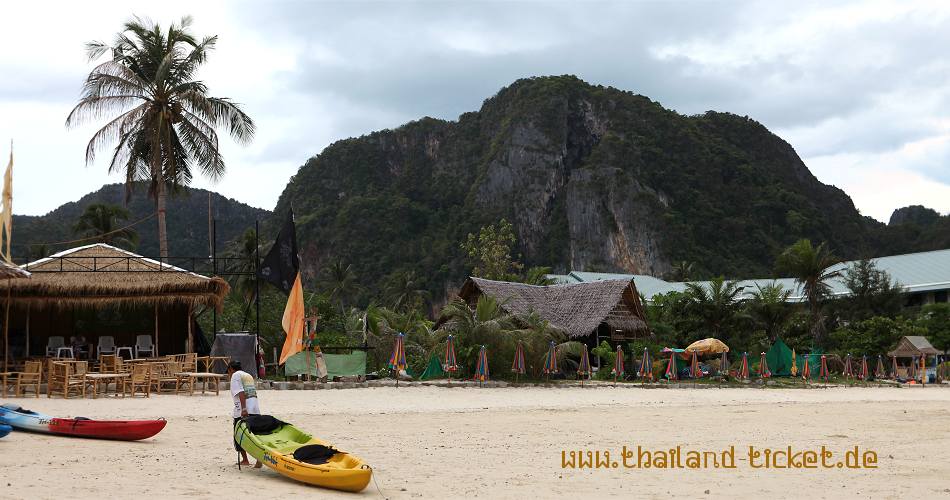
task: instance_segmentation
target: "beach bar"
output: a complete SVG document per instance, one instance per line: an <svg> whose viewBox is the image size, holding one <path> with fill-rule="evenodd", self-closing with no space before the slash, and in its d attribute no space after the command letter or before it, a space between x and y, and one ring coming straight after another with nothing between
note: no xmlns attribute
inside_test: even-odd
<svg viewBox="0 0 950 500"><path fill-rule="evenodd" d="M74 357L97 358L100 348L125 357L138 357L140 350L151 356L195 352L196 314L207 308L220 309L230 288L222 278L204 276L105 244L94 244L66 250L21 266L32 278L19 280L0 280L0 294L10 297L9 340L9 358L20 359L35 357ZM83 339L81 348L69 339Z"/></svg>

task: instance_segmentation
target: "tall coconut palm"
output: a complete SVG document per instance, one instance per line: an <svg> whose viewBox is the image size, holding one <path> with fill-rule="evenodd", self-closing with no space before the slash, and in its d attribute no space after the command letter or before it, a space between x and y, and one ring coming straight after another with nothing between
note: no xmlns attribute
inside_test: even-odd
<svg viewBox="0 0 950 500"><path fill-rule="evenodd" d="M67 117L66 125L70 127L84 122L106 118L111 119L91 137L86 149L86 163L93 163L97 151L108 148L113 153L108 172L122 172L126 177L127 198L136 180L149 181L149 193L156 201L160 256L167 259L166 203L168 191L190 184L195 169L215 182L225 173L225 165L220 151L216 127L222 127L240 144L252 140L255 128L253 121L230 99L209 96L206 84L196 78L197 71L217 42L216 35L199 39L189 31L192 19L185 17L165 30L158 24L136 18L126 23L111 45L100 42L87 43L87 52L91 62L108 54L108 59L92 69L84 82L80 100Z"/></svg>
<svg viewBox="0 0 950 500"><path fill-rule="evenodd" d="M338 260L325 269L324 287L328 293L331 300L336 300L342 313L345 317L345 307L346 303L352 300L358 292L362 289L352 265L346 263L342 260Z"/></svg>
<svg viewBox="0 0 950 500"><path fill-rule="evenodd" d="M793 313L793 309L787 303L792 291L784 288L781 284L773 282L764 286L756 285L756 289L752 293L747 305L748 312L752 318L764 331L770 342L774 342Z"/></svg>
<svg viewBox="0 0 950 500"><path fill-rule="evenodd" d="M826 333L822 311L822 302L830 293L829 281L840 275L839 271L829 269L838 261L824 243L814 247L809 239L801 239L783 252L778 258L777 266L781 272L787 273L794 277L801 288L808 305L810 313L811 330L816 346L824 346Z"/></svg>
<svg viewBox="0 0 950 500"><path fill-rule="evenodd" d="M422 280L413 270L394 273L388 280L384 292L391 306L398 311L407 311L420 309L426 304L429 299L431 294L425 288Z"/></svg>
<svg viewBox="0 0 950 500"><path fill-rule="evenodd" d="M133 228L123 227L122 223L130 218L130 212L121 206L106 204L90 204L85 210L73 227L74 234L102 243L134 250L138 242L138 234Z"/></svg>

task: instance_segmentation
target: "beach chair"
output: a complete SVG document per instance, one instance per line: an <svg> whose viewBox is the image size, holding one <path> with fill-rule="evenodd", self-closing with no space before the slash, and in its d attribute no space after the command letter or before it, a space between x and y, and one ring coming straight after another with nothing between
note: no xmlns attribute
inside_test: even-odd
<svg viewBox="0 0 950 500"><path fill-rule="evenodd" d="M14 395L18 397L25 394L26 389L32 387L35 397L39 397L40 386L41 384L43 363L40 361L26 361L23 372L17 372L16 383L14 391Z"/></svg>
<svg viewBox="0 0 950 500"><path fill-rule="evenodd" d="M150 369L148 365L140 364L132 367L131 375L122 382L122 391L123 396L127 393L130 397L134 397L138 392L144 394L146 398L150 398Z"/></svg>
<svg viewBox="0 0 950 500"><path fill-rule="evenodd" d="M122 358L119 358L113 354L105 354L99 356L99 373L108 374L114 373L118 373L117 368L117 360Z"/></svg>
<svg viewBox="0 0 950 500"><path fill-rule="evenodd" d="M101 336L98 338L97 349L97 358L103 354L116 354L116 348L113 336Z"/></svg>
<svg viewBox="0 0 950 500"><path fill-rule="evenodd" d="M85 374L87 370L88 362L83 361L81 362L53 362L51 365L47 393L47 397L51 397L56 394L62 394L64 398L68 398L71 393L75 391L80 396L85 397L85 386L86 388Z"/></svg>
<svg viewBox="0 0 950 500"><path fill-rule="evenodd" d="M135 352L135 357L140 358L142 353L148 353L149 357L154 357L156 353L155 354L155 349L150 335L139 335L136 337Z"/></svg>
<svg viewBox="0 0 950 500"><path fill-rule="evenodd" d="M163 384L173 384L169 390L175 390L178 379L175 374L179 371L179 365L174 362L159 362L150 364L150 385L156 393L162 393Z"/></svg>
<svg viewBox="0 0 950 500"><path fill-rule="evenodd" d="M56 356L60 348L65 347L65 340L63 336L52 336L48 338L48 342L46 348L46 356L49 357Z"/></svg>

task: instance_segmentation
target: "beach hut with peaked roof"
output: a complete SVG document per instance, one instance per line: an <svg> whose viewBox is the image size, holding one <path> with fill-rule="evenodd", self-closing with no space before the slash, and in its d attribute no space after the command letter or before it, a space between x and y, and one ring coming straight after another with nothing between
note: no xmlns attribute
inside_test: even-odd
<svg viewBox="0 0 950 500"><path fill-rule="evenodd" d="M504 310L516 316L522 316L534 312L552 326L561 330L574 340L582 340L590 346L595 348L603 340L618 342L649 336L651 332L646 320L646 315L634 282L629 279L542 286L490 280L471 276L460 289L459 296L474 308L480 296L487 295L497 299ZM440 318L435 327L439 327L445 320Z"/></svg>
<svg viewBox="0 0 950 500"><path fill-rule="evenodd" d="M83 335L89 343L95 343L98 336L112 336L118 346L135 346L136 335L151 334L157 354L173 354L195 351L195 314L206 308L221 308L230 287L222 278L205 276L102 243L68 249L19 267L32 275L29 280L0 280L0 295L6 296L8 289L11 296L11 328L24 336L21 355L28 356L42 353L49 337Z"/></svg>
<svg viewBox="0 0 950 500"><path fill-rule="evenodd" d="M934 348L926 338L922 336L903 336L898 342L894 349L888 352L888 356L891 356L895 367L899 365L896 358L909 358L912 360L902 375L912 379L918 370L917 364L921 358L925 359L931 356L936 356L944 354L944 352ZM896 378L897 373L893 374Z"/></svg>

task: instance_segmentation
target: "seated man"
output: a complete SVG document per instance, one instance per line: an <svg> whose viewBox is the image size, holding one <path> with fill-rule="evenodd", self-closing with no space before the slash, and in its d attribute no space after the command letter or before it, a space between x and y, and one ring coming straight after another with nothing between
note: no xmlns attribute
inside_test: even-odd
<svg viewBox="0 0 950 500"><path fill-rule="evenodd" d="M234 360L229 363L227 372L230 378L230 390L233 400L233 428L243 419L249 415L260 415L260 411L254 379L249 373L243 371L240 361ZM250 465L246 453L235 439L234 446L241 458L240 465ZM253 468L261 468L262 463L258 460ZM232 428L232 436L235 429Z"/></svg>
<svg viewBox="0 0 950 500"><path fill-rule="evenodd" d="M84 358L88 357L89 350L87 341L83 335L79 334L70 337L70 342L69 346L72 348L75 359Z"/></svg>

